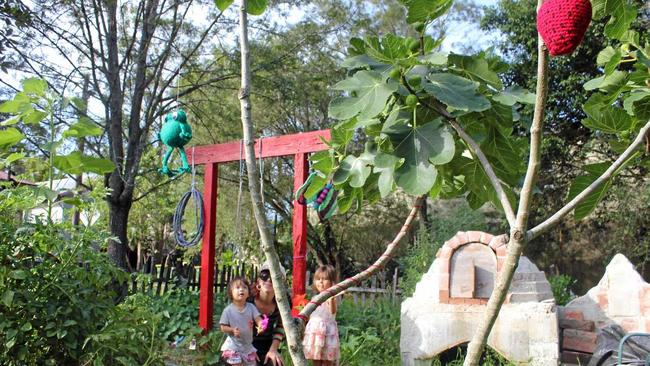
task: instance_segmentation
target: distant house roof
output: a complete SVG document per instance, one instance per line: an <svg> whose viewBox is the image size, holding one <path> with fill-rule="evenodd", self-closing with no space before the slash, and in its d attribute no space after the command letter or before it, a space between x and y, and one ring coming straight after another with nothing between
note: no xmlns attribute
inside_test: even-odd
<svg viewBox="0 0 650 366"><path fill-rule="evenodd" d="M4 171L0 171L0 181L8 181L12 182L17 185L32 185L32 186L36 185L35 183L28 181L24 180L16 179L16 176L12 175L9 173Z"/></svg>

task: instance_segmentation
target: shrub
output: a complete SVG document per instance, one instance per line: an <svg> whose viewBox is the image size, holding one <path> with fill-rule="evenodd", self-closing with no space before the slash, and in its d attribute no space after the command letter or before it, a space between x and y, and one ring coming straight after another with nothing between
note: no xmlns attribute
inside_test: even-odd
<svg viewBox="0 0 650 366"><path fill-rule="evenodd" d="M574 296L570 288L576 281L571 276L567 275L553 275L548 278L554 296L557 304L562 306L565 305L572 300Z"/></svg>
<svg viewBox="0 0 650 366"><path fill-rule="evenodd" d="M394 304L388 301L379 301L370 306L356 306L351 300L344 300L337 313L337 319L339 330L341 350L341 365L400 365L399 339L400 329L400 315L399 304Z"/></svg>
<svg viewBox="0 0 650 366"><path fill-rule="evenodd" d="M8 204L11 200L0 200L0 251L0 338L0 363L5 365L40 364L71 364L80 358L83 352L82 347L86 338L104 324L114 306L115 284L126 279L124 272L115 267L105 255L93 248L105 240L106 236L91 229L77 229L60 224L20 223L15 208Z"/></svg>

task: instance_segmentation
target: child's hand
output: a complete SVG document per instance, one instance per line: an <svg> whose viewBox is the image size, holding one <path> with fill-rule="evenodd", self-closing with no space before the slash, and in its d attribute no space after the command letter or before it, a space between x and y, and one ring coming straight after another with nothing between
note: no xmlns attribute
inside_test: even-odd
<svg viewBox="0 0 650 366"><path fill-rule="evenodd" d="M237 328L233 328L232 332L234 337L240 337L240 332L239 328L235 327Z"/></svg>
<svg viewBox="0 0 650 366"><path fill-rule="evenodd" d="M259 334L263 332L268 328L269 320L268 316L266 314L262 314L261 317L261 319L257 327L257 333Z"/></svg>

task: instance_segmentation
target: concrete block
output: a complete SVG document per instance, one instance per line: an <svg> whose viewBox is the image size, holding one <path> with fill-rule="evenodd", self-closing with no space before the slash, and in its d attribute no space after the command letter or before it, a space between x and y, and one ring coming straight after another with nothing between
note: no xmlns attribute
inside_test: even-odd
<svg viewBox="0 0 650 366"><path fill-rule="evenodd" d="M484 244L489 245L489 244L494 236L493 235L488 233L483 232L481 233L480 242Z"/></svg>
<svg viewBox="0 0 650 366"><path fill-rule="evenodd" d="M541 295L541 294L534 292L521 292L519 293L512 293L510 297L510 303L516 303L535 302L539 302L543 299Z"/></svg>
<svg viewBox="0 0 650 366"><path fill-rule="evenodd" d="M593 353L596 347L596 333L578 330L570 329L563 330L562 343L562 350L568 350L577 351L587 353Z"/></svg>

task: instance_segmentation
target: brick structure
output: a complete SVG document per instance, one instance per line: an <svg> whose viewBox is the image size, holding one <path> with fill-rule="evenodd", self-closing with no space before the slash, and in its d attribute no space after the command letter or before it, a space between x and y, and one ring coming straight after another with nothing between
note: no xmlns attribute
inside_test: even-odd
<svg viewBox="0 0 650 366"><path fill-rule="evenodd" d="M444 244L437 254L433 264L417 285L414 295L403 302L401 312L401 336L400 343L403 365L427 364L431 358L444 351L469 341L481 320L488 299L494 287L495 280L505 261L507 249L507 235L498 236L476 231L458 233ZM543 366L557 365L559 358L559 332L556 308L548 281L543 273L525 257L521 257L506 299L488 340L488 345L511 361L520 364Z"/></svg>
<svg viewBox="0 0 650 366"><path fill-rule="evenodd" d="M617 253L606 268L605 274L598 284L583 296L575 299L564 307L559 307L559 323L561 331L561 346L562 362L569 364L586 364L585 360L589 360L596 347L596 337L598 329L614 323L620 325L626 332L650 332L650 285L644 280L625 256Z"/></svg>

